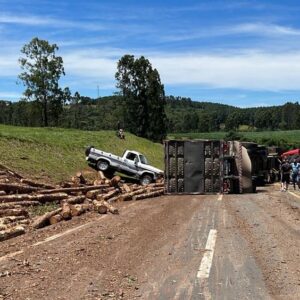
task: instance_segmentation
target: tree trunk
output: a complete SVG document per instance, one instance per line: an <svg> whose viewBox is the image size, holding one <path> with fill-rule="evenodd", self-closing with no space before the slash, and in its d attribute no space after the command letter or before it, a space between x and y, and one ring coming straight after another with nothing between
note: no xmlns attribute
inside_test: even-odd
<svg viewBox="0 0 300 300"><path fill-rule="evenodd" d="M40 205L40 202L36 201L21 201L19 202L12 202L4 203L0 203L0 210L2 209L6 209L15 208L17 205L18 207L25 206L35 206Z"/></svg>
<svg viewBox="0 0 300 300"><path fill-rule="evenodd" d="M63 218L63 219L68 220L72 218L71 209L69 204L65 202L65 203L62 204L62 210L61 214Z"/></svg>
<svg viewBox="0 0 300 300"><path fill-rule="evenodd" d="M74 205L70 205L71 213L72 217L74 216L78 216L82 214L86 211L86 207L84 205L76 204Z"/></svg>
<svg viewBox="0 0 300 300"><path fill-rule="evenodd" d="M119 200L122 201L126 201L131 200L133 196L145 193L147 192L147 189L145 188L141 188L138 190L136 190L132 192L128 193L126 193L120 196Z"/></svg>
<svg viewBox="0 0 300 300"><path fill-rule="evenodd" d="M107 200L118 194L119 192L118 190L114 190L108 193L103 195L101 194L102 195L97 195L97 199L98 201Z"/></svg>
<svg viewBox="0 0 300 300"><path fill-rule="evenodd" d="M20 180L22 184L23 183L24 183L30 186L42 188L47 189L55 189L55 186L42 183L39 183L28 179L24 179L24 178Z"/></svg>
<svg viewBox="0 0 300 300"><path fill-rule="evenodd" d="M121 177L119 176L114 176L110 181L110 185L114 187L118 187L119 182L121 181Z"/></svg>
<svg viewBox="0 0 300 300"><path fill-rule="evenodd" d="M164 191L162 189L161 191L157 191L143 194L134 196L133 199L134 200L140 200L150 198L156 197L162 195Z"/></svg>
<svg viewBox="0 0 300 300"><path fill-rule="evenodd" d="M49 224L49 219L53 216L60 213L62 210L62 208L59 208L55 210L47 213L35 219L33 223L32 222L32 227L36 229L41 228Z"/></svg>
<svg viewBox="0 0 300 300"><path fill-rule="evenodd" d="M10 228L6 230L2 231L0 231L0 241L3 241L17 236L21 235L25 233L25 231L24 227L20 226L15 226L17 227Z"/></svg>
<svg viewBox="0 0 300 300"><path fill-rule="evenodd" d="M105 205L107 207L108 211L112 213L113 214L117 214L119 213L117 208L116 208L107 202L105 201L101 201L103 205Z"/></svg>
<svg viewBox="0 0 300 300"><path fill-rule="evenodd" d="M104 185L92 186L77 187L67 188L61 188L50 190L43 190L39 191L39 193L44 194L48 194L62 192L68 193L75 192L86 192L92 190L99 189L103 189L109 187L109 185L103 184Z"/></svg>
<svg viewBox="0 0 300 300"><path fill-rule="evenodd" d="M48 127L48 103L47 96L44 94L43 112L44 118L44 127Z"/></svg>
<svg viewBox="0 0 300 300"><path fill-rule="evenodd" d="M4 217L0 218L0 224L8 224L13 223L26 219L26 217L24 216L7 216L9 217Z"/></svg>
<svg viewBox="0 0 300 300"><path fill-rule="evenodd" d="M38 201L42 203L49 202L57 201L62 200L68 197L68 194L64 193L59 193L55 194L51 194L31 195L26 194L16 195L12 195L0 196L0 203L3 202L7 203L8 202L28 201Z"/></svg>
<svg viewBox="0 0 300 300"><path fill-rule="evenodd" d="M65 201L69 204L79 204L83 203L86 198L85 196L73 196L75 197L70 197Z"/></svg>
<svg viewBox="0 0 300 300"><path fill-rule="evenodd" d="M93 203L95 210L100 214L106 214L108 210L107 206L102 203L102 201L100 201L94 200Z"/></svg>
<svg viewBox="0 0 300 300"><path fill-rule="evenodd" d="M103 190L90 190L92 191L88 191L86 194L86 197L90 199L94 199L97 198L98 195L103 193Z"/></svg>
<svg viewBox="0 0 300 300"><path fill-rule="evenodd" d="M0 210L0 217L7 216L22 216L29 217L28 211L27 211L24 209L2 209L4 210Z"/></svg>
<svg viewBox="0 0 300 300"><path fill-rule="evenodd" d="M49 223L52 225L57 223L63 220L62 216L60 214L56 214L56 215L50 217L49 219Z"/></svg>
<svg viewBox="0 0 300 300"><path fill-rule="evenodd" d="M8 183L0 183L0 190L3 190L7 192L23 193L27 193L39 191L40 189L36 187L22 185L18 184Z"/></svg>

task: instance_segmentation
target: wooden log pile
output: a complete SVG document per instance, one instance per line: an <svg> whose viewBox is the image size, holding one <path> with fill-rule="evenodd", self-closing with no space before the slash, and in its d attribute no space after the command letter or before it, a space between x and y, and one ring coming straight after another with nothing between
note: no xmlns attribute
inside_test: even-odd
<svg viewBox="0 0 300 300"><path fill-rule="evenodd" d="M88 211L92 211L102 214L110 213L118 215L119 211L112 203L131 200L139 200L159 196L163 194L164 186L164 182L159 182L145 186L129 183L125 183L120 176L115 176L111 180L107 179L101 171L97 173L97 178L93 180L87 180L81 172L77 172L70 181L64 182L57 186L39 182L24 178L20 175L6 168L0 168L0 241L23 234L28 230L41 228L77 217ZM49 202L57 204L57 208L41 216L33 217L30 212L31 208L34 206L44 205Z"/></svg>

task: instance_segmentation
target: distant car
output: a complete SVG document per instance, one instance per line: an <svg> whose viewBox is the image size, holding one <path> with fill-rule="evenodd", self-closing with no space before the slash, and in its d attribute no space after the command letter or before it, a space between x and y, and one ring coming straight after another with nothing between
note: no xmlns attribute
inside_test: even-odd
<svg viewBox="0 0 300 300"><path fill-rule="evenodd" d="M163 171L148 164L146 157L142 154L136 151L126 150L122 157L96 149L92 146L86 149L86 159L91 167L97 170L103 171L103 172L107 177L111 177L116 171L139 179L142 185L147 185L159 178L163 176Z"/></svg>

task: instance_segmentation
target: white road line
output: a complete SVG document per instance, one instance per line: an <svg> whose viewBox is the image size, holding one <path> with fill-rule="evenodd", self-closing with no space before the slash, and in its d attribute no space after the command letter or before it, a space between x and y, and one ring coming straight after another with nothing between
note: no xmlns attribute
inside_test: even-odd
<svg viewBox="0 0 300 300"><path fill-rule="evenodd" d="M210 271L212 263L214 251L217 235L217 230L213 229L211 229L208 237L205 249L206 251L203 256L202 260L197 273L197 277L198 279L209 278Z"/></svg>
<svg viewBox="0 0 300 300"><path fill-rule="evenodd" d="M220 201L222 201L223 197L223 194L221 194L219 195L217 200Z"/></svg>

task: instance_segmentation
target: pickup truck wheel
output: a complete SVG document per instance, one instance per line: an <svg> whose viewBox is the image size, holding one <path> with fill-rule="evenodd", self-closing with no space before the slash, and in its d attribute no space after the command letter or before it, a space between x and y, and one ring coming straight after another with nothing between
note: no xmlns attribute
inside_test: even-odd
<svg viewBox="0 0 300 300"><path fill-rule="evenodd" d="M147 185L151 183L153 179L152 178L151 176L146 174L145 176L144 174L140 180L140 183L143 185Z"/></svg>
<svg viewBox="0 0 300 300"><path fill-rule="evenodd" d="M109 167L109 163L107 161L103 160L99 160L97 163L97 169L101 171L107 171Z"/></svg>

